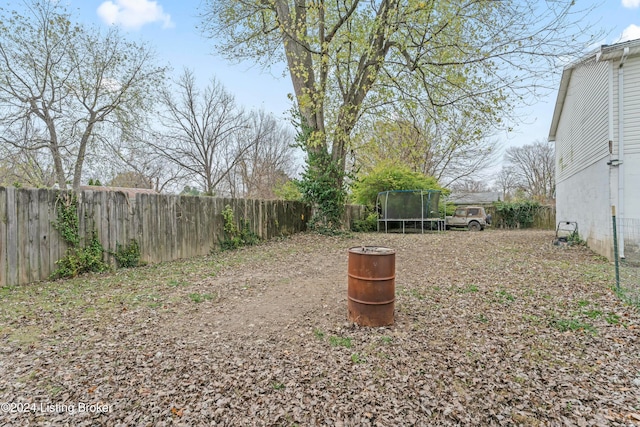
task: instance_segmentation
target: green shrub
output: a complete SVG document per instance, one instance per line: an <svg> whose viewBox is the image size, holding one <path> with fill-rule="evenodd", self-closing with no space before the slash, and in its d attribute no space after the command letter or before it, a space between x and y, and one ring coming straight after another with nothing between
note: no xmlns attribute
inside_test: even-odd
<svg viewBox="0 0 640 427"><path fill-rule="evenodd" d="M377 231L378 223L378 215L375 211L367 215L364 219L358 219L353 221L351 226L351 230L355 232L368 232Z"/></svg>
<svg viewBox="0 0 640 427"><path fill-rule="evenodd" d="M249 222L241 219L239 228L237 224L236 225L233 210L228 204L222 212L224 224L224 238L219 241L220 247L223 251L238 249L239 247L257 244L260 240L259 236L250 230Z"/></svg>
<svg viewBox="0 0 640 427"><path fill-rule="evenodd" d="M112 254L115 257L118 268L129 268L136 267L140 265L140 259L141 255L140 248L138 243L135 239L131 239L129 245L124 246L119 243L116 243L116 252Z"/></svg>
<svg viewBox="0 0 640 427"><path fill-rule="evenodd" d="M103 257L104 249L98 238L96 230L93 232L91 239L86 247L80 247L79 222L77 211L77 197L75 193L65 195L61 193L56 204L57 214L57 219L53 222L53 226L60 234L62 238L69 246L63 258L56 262L57 269L51 274L51 278L55 279L60 278L71 278L89 272L102 272L109 269L108 265L103 261Z"/></svg>
<svg viewBox="0 0 640 427"><path fill-rule="evenodd" d="M378 193L385 191L396 190L438 190L447 195L449 191L441 187L435 178L418 172L414 172L405 166L387 162L382 162L375 167L369 174L358 178L352 185L352 198L355 203L364 205L373 208L375 205Z"/></svg>
<svg viewBox="0 0 640 427"><path fill-rule="evenodd" d="M306 124L304 119L299 117L300 121L296 125L300 128L296 138L297 144L306 154L306 165L300 179L295 182L300 192L302 201L313 207L313 214L308 223L310 229L322 234L332 235L341 233L343 226L343 218L347 196L345 181L348 177L341 162L333 159L331 154L324 148L318 147L312 148L311 138L313 137L313 130Z"/></svg>
<svg viewBox="0 0 640 427"><path fill-rule="evenodd" d="M274 190L274 194L279 198L284 200L293 201L299 201L302 199L302 195L295 180L287 180L287 181L277 186Z"/></svg>
<svg viewBox="0 0 640 427"><path fill-rule="evenodd" d="M64 257L56 262L57 269L52 273L51 277L55 279L62 278L72 278L85 273L94 272L103 272L109 269L108 265L103 260L103 256L104 250L95 232L94 232L88 245L84 247L72 247L67 250Z"/></svg>
<svg viewBox="0 0 640 427"><path fill-rule="evenodd" d="M79 220L77 212L77 195L74 193L66 195L62 194L59 195L55 205L57 216L56 220L52 222L53 227L59 232L62 239L71 247L77 247L80 241L79 234Z"/></svg>
<svg viewBox="0 0 640 427"><path fill-rule="evenodd" d="M523 201L519 202L494 202L494 205L496 214L493 220L497 226L508 228L526 228L531 227L534 221L536 213L537 213L541 205L536 201Z"/></svg>

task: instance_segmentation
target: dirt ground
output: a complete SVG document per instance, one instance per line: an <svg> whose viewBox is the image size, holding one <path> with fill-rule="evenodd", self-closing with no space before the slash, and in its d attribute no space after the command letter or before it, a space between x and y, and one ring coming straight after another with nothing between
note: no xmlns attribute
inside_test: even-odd
<svg viewBox="0 0 640 427"><path fill-rule="evenodd" d="M640 317L636 308L622 303L612 291L612 265L583 247L554 247L552 231L488 231L474 233L463 231L421 234L356 234L334 237L305 234L206 257L54 282L0 290L0 425L104 425L111 426L214 425L299 426L562 425L640 426ZM347 321L348 248L361 245L388 246L396 250L396 294L394 326L362 328Z"/></svg>

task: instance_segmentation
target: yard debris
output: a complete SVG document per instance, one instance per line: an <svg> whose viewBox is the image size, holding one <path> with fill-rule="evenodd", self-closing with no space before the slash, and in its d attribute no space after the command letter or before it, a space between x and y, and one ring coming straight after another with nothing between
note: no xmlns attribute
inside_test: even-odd
<svg viewBox="0 0 640 427"><path fill-rule="evenodd" d="M0 306L0 370L0 403L38 403L38 411L1 414L3 425L328 425L332 426L451 425L639 425L638 403L640 399L640 342L637 331L640 315L610 292L612 267L583 246L559 248L550 244L554 231L490 231L483 233L456 232L424 235L360 234L333 237L305 234L207 257L133 269L123 274L97 275L3 290ZM396 250L396 310L394 326L375 328L360 327L347 322L347 248L359 245L392 247ZM470 247L483 247L483 258L465 250ZM93 411L78 412L79 405L93 405ZM58 408L63 410L42 412L39 405ZM204 296L198 303L187 296Z"/></svg>

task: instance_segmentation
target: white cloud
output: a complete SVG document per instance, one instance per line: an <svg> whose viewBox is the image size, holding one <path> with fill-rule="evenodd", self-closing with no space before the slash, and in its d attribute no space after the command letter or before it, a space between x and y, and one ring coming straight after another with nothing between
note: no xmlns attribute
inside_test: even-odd
<svg viewBox="0 0 640 427"><path fill-rule="evenodd" d="M640 0L622 0L622 6L626 8L636 8L640 7Z"/></svg>
<svg viewBox="0 0 640 427"><path fill-rule="evenodd" d="M618 43L631 40L640 39L640 26L639 26L632 24L631 25L624 29L622 33L619 38L614 43ZM640 2L640 0L636 1Z"/></svg>
<svg viewBox="0 0 640 427"><path fill-rule="evenodd" d="M156 1L144 0L109 0L104 2L98 7L97 12L103 21L109 25L119 25L128 29L139 29L145 24L157 22L162 22L164 28L172 28L174 25L169 14L164 13L163 8Z"/></svg>

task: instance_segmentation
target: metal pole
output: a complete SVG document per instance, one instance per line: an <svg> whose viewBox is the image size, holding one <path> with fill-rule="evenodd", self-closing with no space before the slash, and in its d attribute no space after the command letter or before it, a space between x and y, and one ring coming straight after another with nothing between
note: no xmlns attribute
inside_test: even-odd
<svg viewBox="0 0 640 427"><path fill-rule="evenodd" d="M616 214L616 207L612 205L612 219L613 229L614 251L615 274L616 284L616 290L619 294L620 290L619 266L619 255L617 235Z"/></svg>

